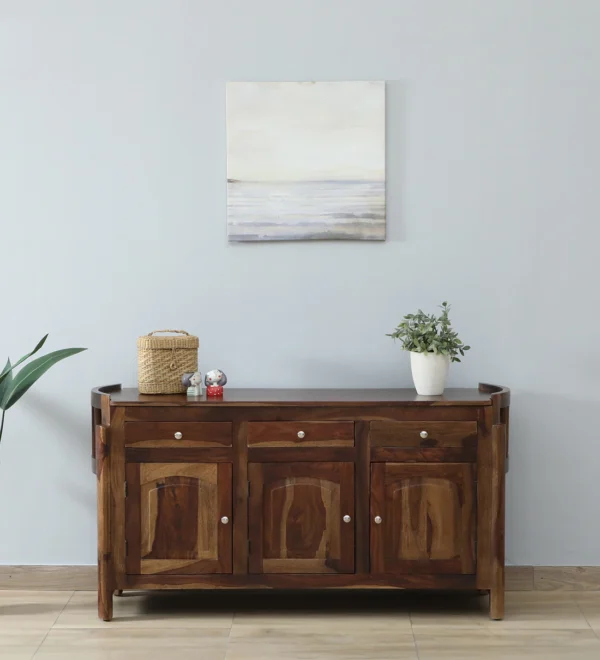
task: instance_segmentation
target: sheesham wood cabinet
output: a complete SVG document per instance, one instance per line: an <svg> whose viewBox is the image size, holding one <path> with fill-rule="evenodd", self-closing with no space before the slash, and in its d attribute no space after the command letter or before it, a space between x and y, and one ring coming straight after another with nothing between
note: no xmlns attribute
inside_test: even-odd
<svg viewBox="0 0 600 660"><path fill-rule="evenodd" d="M509 389L482 383L478 389L447 390L443 397L422 397L409 390L239 390L226 388L223 399L188 398L184 395L141 395L135 390L112 385L92 390L93 464L98 486L98 616L111 621L113 593L134 589L376 588L470 590L489 593L491 619L504 618L504 483L508 460Z"/></svg>

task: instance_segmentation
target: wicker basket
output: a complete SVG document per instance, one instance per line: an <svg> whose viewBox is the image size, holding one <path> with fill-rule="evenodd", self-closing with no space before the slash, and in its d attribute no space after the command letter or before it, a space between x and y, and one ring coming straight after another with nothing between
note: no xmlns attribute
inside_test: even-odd
<svg viewBox="0 0 600 660"><path fill-rule="evenodd" d="M138 338L137 342L138 354L138 389L141 394L165 394L184 393L186 389L182 382L182 375L187 372L195 372L198 368L198 351L199 341L197 337L180 330L158 330ZM181 336L154 337L155 333L177 333Z"/></svg>

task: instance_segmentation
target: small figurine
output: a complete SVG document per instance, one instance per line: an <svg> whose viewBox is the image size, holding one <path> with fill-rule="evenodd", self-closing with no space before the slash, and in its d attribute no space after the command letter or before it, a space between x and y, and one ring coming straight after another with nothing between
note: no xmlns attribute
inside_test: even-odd
<svg viewBox="0 0 600 660"><path fill-rule="evenodd" d="M207 396L218 397L223 395L223 387L227 382L227 378L224 372L219 369L215 369L206 373L205 379L206 391Z"/></svg>
<svg viewBox="0 0 600 660"><path fill-rule="evenodd" d="M202 376L200 372L194 372L192 373L184 373L182 377L182 383L187 389L187 396L201 396L203 393L202 380Z"/></svg>

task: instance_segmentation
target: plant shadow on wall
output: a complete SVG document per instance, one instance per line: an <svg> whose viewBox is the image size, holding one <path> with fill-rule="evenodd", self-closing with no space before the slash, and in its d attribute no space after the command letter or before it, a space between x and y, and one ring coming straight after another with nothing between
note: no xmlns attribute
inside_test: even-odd
<svg viewBox="0 0 600 660"><path fill-rule="evenodd" d="M15 368L22 364L40 350L47 340L48 335L45 335L31 352L22 357L13 366L9 358L4 368L0 374L0 407L1 411L0 432L0 443L2 438L6 413L35 383L45 373L55 364L66 358L86 350L85 348L68 348L55 351L34 359L16 373Z"/></svg>
<svg viewBox="0 0 600 660"><path fill-rule="evenodd" d="M69 405L69 401L62 397L58 398L52 393L33 389L23 400L21 405L25 415L31 415L36 417L38 422L43 425L45 429L54 429L53 435L56 442L55 448L63 456L68 455L75 461L86 462L89 458L89 445L81 442L81 438L89 436L89 420L81 418L80 411ZM61 485L61 490L66 499L74 503L76 507L85 511L87 515L95 515L97 503L95 481L92 488L88 488L89 482L85 481L86 486L82 487L81 475L74 471L60 475Z"/></svg>

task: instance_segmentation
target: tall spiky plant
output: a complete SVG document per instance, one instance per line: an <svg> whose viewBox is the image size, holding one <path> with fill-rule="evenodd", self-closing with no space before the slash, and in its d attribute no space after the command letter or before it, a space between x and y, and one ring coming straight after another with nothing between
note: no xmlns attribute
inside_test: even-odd
<svg viewBox="0 0 600 660"><path fill-rule="evenodd" d="M66 358L86 350L85 348L71 348L58 350L32 360L17 373L14 372L15 368L27 360L40 350L46 341L48 333L38 343L35 348L11 366L10 357L0 375L0 408L1 412L0 431L0 442L2 438L6 411L14 405L30 388L38 379L56 363Z"/></svg>

